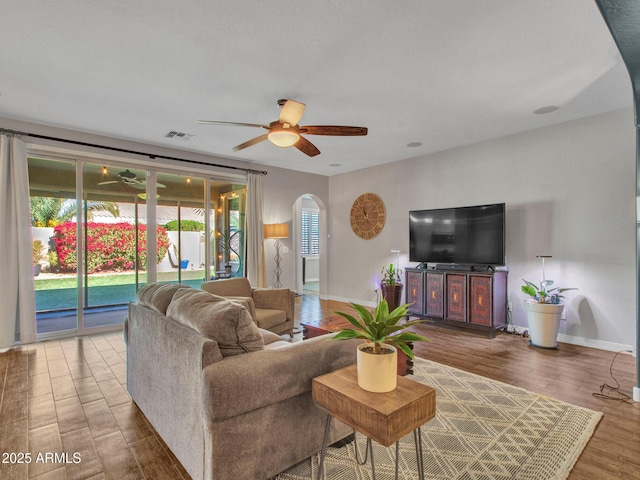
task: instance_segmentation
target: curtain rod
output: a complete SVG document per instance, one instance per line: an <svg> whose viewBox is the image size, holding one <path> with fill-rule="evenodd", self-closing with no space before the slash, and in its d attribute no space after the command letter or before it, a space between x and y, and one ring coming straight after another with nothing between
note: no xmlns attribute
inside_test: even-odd
<svg viewBox="0 0 640 480"><path fill-rule="evenodd" d="M144 156L148 157L152 159L158 158L183 162L201 165L237 170L243 171L249 173L253 173L267 175L267 171L263 171L219 164L214 164L193 160L184 159L176 157L148 153L132 150L114 147L105 146L97 144L90 143L37 134L0 128L0 133L5 133L9 134L26 136L36 138L55 141L77 145L99 148L122 153L126 153Z"/></svg>

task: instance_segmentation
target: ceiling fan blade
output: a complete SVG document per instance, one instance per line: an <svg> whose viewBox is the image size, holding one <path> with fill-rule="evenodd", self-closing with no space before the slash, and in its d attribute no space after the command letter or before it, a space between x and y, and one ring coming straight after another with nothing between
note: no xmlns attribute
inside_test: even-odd
<svg viewBox="0 0 640 480"><path fill-rule="evenodd" d="M300 127L301 134L302 133L313 135L347 136L362 136L367 135L368 131L367 127L339 126L324 125L322 126L306 126Z"/></svg>
<svg viewBox="0 0 640 480"><path fill-rule="evenodd" d="M279 119L280 123L287 123L292 126L294 126L298 124L305 110L306 106L305 104L292 100L287 100L284 104L281 111Z"/></svg>
<svg viewBox="0 0 640 480"><path fill-rule="evenodd" d="M254 145L268 139L268 134L265 134L260 136L243 143L233 148L234 151L238 151Z"/></svg>
<svg viewBox="0 0 640 480"><path fill-rule="evenodd" d="M249 123L233 122L211 121L207 120L198 120L198 122L196 123L202 124L217 125L236 126L259 127L268 129L269 127L265 125Z"/></svg>
<svg viewBox="0 0 640 480"><path fill-rule="evenodd" d="M100 182L96 185L105 185L119 183L119 181L115 180L111 180L113 181L108 181Z"/></svg>
<svg viewBox="0 0 640 480"><path fill-rule="evenodd" d="M311 157L318 155L320 152L315 145L306 139L304 137L300 136L299 140L293 145L302 152Z"/></svg>

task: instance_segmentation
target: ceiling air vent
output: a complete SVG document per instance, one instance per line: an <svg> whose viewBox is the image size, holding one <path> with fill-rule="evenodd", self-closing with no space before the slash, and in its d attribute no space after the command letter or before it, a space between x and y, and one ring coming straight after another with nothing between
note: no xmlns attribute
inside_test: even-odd
<svg viewBox="0 0 640 480"><path fill-rule="evenodd" d="M164 136L167 138L171 138L180 139L185 141L189 141L195 137L195 135L177 131L170 131Z"/></svg>

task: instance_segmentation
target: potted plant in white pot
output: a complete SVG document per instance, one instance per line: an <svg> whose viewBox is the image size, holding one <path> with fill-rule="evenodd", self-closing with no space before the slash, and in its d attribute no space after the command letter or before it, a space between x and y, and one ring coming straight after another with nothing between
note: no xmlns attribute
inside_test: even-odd
<svg viewBox="0 0 640 480"><path fill-rule="evenodd" d="M525 309L527 313L527 319L529 327L530 341L530 346L553 349L557 349L557 339L562 313L564 308L562 292L573 290L577 288L560 288L558 287L548 288L554 285L554 281L545 279L544 263L544 259L549 257L542 257L543 279L538 285L523 279L525 284L521 288L523 293L531 297L525 303Z"/></svg>
<svg viewBox="0 0 640 480"><path fill-rule="evenodd" d="M357 369L358 383L361 388L368 391L380 393L395 390L397 383L397 349L402 350L409 358L414 359L414 354L408 343L416 341L429 341L426 337L410 332L401 331L426 320L416 320L398 324L401 319L408 316L408 309L411 304L404 304L390 311L386 300L382 300L372 312L364 306L356 304L351 304L358 314L359 319L345 312L334 312L344 317L355 329L344 329L334 336L333 339L342 340L358 338L368 341L358 346L357 359Z"/></svg>
<svg viewBox="0 0 640 480"><path fill-rule="evenodd" d="M386 300L389 306L389 310L393 310L399 306L403 287L401 280L402 270L398 268L395 268L393 263L389 263L388 267L383 267L381 272L383 277L380 285L382 294L382 298Z"/></svg>

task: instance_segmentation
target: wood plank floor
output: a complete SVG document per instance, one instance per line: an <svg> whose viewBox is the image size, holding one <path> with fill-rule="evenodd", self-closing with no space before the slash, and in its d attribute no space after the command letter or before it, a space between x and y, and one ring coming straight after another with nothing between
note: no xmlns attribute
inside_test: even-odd
<svg viewBox="0 0 640 480"><path fill-rule="evenodd" d="M0 459L15 460L6 455L32 452L31 464L0 463L1 479L162 479L189 479L188 475L126 394L125 347L121 332L106 334L52 341L20 347L0 355ZM614 384L608 372L615 353L564 344L556 352L529 348L525 338L501 333L493 340L476 334L421 324L416 330L430 338L431 342L415 344L416 355L595 410L603 411L605 415L569 477L573 480L605 480L640 479L640 404L600 400L592 396L602 383ZM314 320L348 309L346 305L310 296L298 299L297 319ZM628 394L635 383L635 358L621 353L615 360L613 373ZM68 453L68 458L47 458L46 453ZM72 454L77 452L80 456L80 463Z"/></svg>

